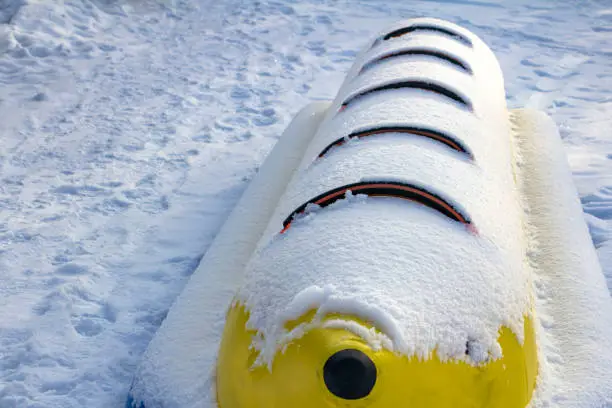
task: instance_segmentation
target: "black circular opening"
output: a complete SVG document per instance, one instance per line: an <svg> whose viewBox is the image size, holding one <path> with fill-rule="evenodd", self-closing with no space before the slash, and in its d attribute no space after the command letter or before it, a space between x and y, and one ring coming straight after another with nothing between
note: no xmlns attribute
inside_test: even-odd
<svg viewBox="0 0 612 408"><path fill-rule="evenodd" d="M351 400L360 399L368 396L375 384L377 375L376 367L372 360L364 353L355 349L346 349L337 352L330 357L326 362L324 366L324 380L326 385L330 392L340 398Z"/></svg>

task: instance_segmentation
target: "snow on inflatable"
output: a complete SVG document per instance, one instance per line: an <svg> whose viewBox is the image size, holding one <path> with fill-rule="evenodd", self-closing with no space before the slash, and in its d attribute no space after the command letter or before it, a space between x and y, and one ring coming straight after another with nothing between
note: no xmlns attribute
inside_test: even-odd
<svg viewBox="0 0 612 408"><path fill-rule="evenodd" d="M612 406L612 303L584 222L556 126L542 113L507 110L502 73L492 51L478 38L459 26L435 19L414 19L400 23L381 34L358 58L333 103L315 103L303 109L292 122L245 193L151 343L136 374L127 404L131 408L169 408L456 407L509 408L551 406L595 408Z"/></svg>

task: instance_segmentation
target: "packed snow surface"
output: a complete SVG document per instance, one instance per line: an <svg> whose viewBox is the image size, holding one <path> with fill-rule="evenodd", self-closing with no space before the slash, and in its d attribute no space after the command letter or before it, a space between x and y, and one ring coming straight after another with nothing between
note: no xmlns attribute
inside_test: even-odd
<svg viewBox="0 0 612 408"><path fill-rule="evenodd" d="M310 100L333 99L357 54L377 32L401 18L426 15L453 21L476 33L492 47L504 72L509 105L544 109L558 123L589 229L609 285L612 289L612 98L612 8L607 0L568 1L490 1L450 0L403 2L384 0L238 1L131 1L73 0L54 2L8 0L0 3L0 231L0 408L122 407L132 377L148 343L247 184L293 115Z"/></svg>

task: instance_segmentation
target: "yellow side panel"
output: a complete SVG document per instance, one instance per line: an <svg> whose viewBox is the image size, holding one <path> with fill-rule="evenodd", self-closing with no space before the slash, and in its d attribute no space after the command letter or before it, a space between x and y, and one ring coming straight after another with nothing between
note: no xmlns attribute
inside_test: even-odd
<svg viewBox="0 0 612 408"><path fill-rule="evenodd" d="M522 346L510 329L502 328L498 339L504 353L502 358L479 366L453 361L441 362L435 354L428 360L419 360L414 357L401 356L387 350L373 351L361 337L343 329L315 328L289 344L275 356L271 370L266 367L252 367L257 353L250 348L254 332L246 330L248 314L240 305L228 312L217 368L217 396L219 408L314 408L337 407L356 408L360 407L387 408L525 408L532 397L537 373L537 358L533 321L529 318L525 319L525 340ZM324 379L324 367L329 358L337 352L346 349L359 350L367 355L376 368L376 380L368 395L357 399L343 399L330 392ZM350 317L343 317L348 320L360 321Z"/></svg>

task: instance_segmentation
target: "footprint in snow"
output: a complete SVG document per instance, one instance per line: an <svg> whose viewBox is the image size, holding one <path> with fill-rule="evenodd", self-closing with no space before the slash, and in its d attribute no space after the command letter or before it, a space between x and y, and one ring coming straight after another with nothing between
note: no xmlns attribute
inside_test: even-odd
<svg viewBox="0 0 612 408"><path fill-rule="evenodd" d="M107 196L112 193L106 189L92 185L62 185L51 190L51 192L60 195L87 196L85 197Z"/></svg>
<svg viewBox="0 0 612 408"><path fill-rule="evenodd" d="M72 263L68 263L61 266L55 270L55 274L67 276L75 276L87 274L89 271L87 267L82 265Z"/></svg>
<svg viewBox="0 0 612 408"><path fill-rule="evenodd" d="M73 313L71 317L71 322L76 332L85 337L93 337L98 335L104 331L106 327L115 323L117 319L117 309L109 303L105 302L96 303L97 311L94 313L87 313L79 314Z"/></svg>
<svg viewBox="0 0 612 408"><path fill-rule="evenodd" d="M594 193L583 197L581 199L585 213L586 213L603 220L612 220L612 186L604 186Z"/></svg>

